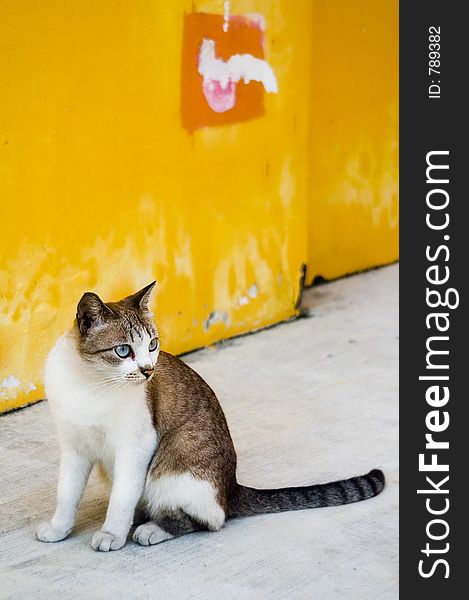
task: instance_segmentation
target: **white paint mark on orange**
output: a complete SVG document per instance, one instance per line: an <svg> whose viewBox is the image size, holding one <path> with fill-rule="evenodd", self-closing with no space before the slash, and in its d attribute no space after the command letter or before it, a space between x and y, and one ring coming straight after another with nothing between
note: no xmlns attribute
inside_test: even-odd
<svg viewBox="0 0 469 600"><path fill-rule="evenodd" d="M233 108L236 103L236 85L242 80L246 85L253 81L262 83L266 92L271 93L278 93L278 85L274 72L268 63L249 54L234 54L226 61L216 58L214 40L204 39L200 48L198 67L198 72L203 78L202 86L204 95L211 109L215 112L225 112Z"/></svg>
<svg viewBox="0 0 469 600"><path fill-rule="evenodd" d="M225 33L228 32L229 27L230 9L230 2L229 0L225 0L224 5L224 19L223 30Z"/></svg>

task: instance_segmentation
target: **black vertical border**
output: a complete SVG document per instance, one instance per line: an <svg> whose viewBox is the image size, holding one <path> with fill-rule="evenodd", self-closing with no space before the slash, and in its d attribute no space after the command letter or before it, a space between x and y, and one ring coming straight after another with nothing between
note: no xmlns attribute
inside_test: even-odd
<svg viewBox="0 0 469 600"><path fill-rule="evenodd" d="M469 335L467 307L467 281L469 277L469 198L464 184L469 168L467 164L469 106L463 90L468 87L469 23L463 16L465 2L428 0L424 2L400 2L400 297L400 466L401 476L400 505L400 598L412 598L420 591L424 599L443 598L448 599L465 597L465 556L467 552L465 541L469 487L469 472L465 463L469 452L464 440L469 438L469 424L466 419L469 396L465 384L465 373L469 371L469 353L465 338ZM425 451L426 415L430 408L424 399L428 383L417 380L426 370L426 342L429 332L425 323L426 314L433 311L426 306L426 270L429 265L425 255L427 244L435 248L441 243L446 243L450 251L449 261L439 260L439 265L450 267L450 279L446 287L455 287L461 296L458 309L450 310L449 375L450 400L446 408L450 415L449 429L438 437L451 443L449 449L439 453L450 465L449 493L450 509L444 517L450 526L448 538L440 542L433 542L426 537L426 524L433 518L425 508L425 496L417 495L417 489L428 488L424 474L418 470L418 455ZM443 187L450 193L450 223L446 232L431 231L426 225L426 195L430 188L426 181L426 154L433 150L449 150L449 184ZM429 26L441 27L441 99L428 99ZM427 558L422 553L427 541L437 549L449 542L449 553L432 556L446 558L450 567L449 579L444 578L445 569L440 566L430 578L422 578L418 572L419 560ZM443 234L448 234L451 240L443 241ZM435 473L435 480L441 479L441 473ZM426 559L427 570L432 560Z"/></svg>

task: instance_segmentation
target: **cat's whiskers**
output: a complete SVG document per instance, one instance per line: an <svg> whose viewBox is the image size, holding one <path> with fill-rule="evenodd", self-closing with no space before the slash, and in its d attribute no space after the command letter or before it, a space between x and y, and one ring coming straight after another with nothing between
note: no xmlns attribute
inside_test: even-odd
<svg viewBox="0 0 469 600"><path fill-rule="evenodd" d="M97 382L89 382L89 388L92 392L97 393L105 393L102 395L107 395L111 392L120 387L126 385L126 381L124 377L120 375L119 376L113 375L115 376L108 376L101 379Z"/></svg>
<svg viewBox="0 0 469 600"><path fill-rule="evenodd" d="M87 383L88 387L89 388L94 389L98 389L102 387L116 382L122 378L119 376L108 376L106 377L101 378L98 380L92 380Z"/></svg>

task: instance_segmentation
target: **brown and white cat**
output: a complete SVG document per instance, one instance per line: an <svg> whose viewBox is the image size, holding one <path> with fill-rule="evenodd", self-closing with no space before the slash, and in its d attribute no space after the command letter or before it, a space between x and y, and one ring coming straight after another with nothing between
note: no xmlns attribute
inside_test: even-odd
<svg viewBox="0 0 469 600"><path fill-rule="evenodd" d="M159 335L147 306L154 283L116 303L105 303L94 293L85 293L78 304L74 328L59 339L46 360L45 378L47 397L58 431L61 449L61 458L56 511L50 522L42 523L37 530L37 538L47 543L67 538L74 524L76 510L93 465L100 464L113 484L104 525L92 538L92 548L101 551L117 550L125 544L137 507L144 515L144 522L135 529L133 540L142 545L151 545L198 529L219 530L227 518L300 509L339 505L366 499L378 494L384 488L384 475L377 469L366 475L332 483L291 488L258 490L240 485L236 479L236 455L225 417L214 393L201 377L179 359L160 350Z"/></svg>

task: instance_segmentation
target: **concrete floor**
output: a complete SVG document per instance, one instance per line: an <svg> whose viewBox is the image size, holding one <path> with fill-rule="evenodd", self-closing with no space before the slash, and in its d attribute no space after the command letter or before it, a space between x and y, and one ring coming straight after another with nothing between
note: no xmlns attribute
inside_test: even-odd
<svg viewBox="0 0 469 600"><path fill-rule="evenodd" d="M69 540L55 544L43 544L34 539L34 525L53 513L59 452L46 402L0 417L0 599L132 599L270 600L393 599L398 598L398 322L397 318L398 266L394 265L310 289L303 299L311 318L301 319L183 357L214 387L226 413L239 457L239 481L259 487L307 484L365 473L374 466L384 469L388 485L379 497L362 503L339 507L262 516L230 522L219 533L196 533L149 548L140 547L131 542L122 550L104 555L90 549L92 533L99 528L105 512L107 491L94 475L80 506L77 527Z"/></svg>

